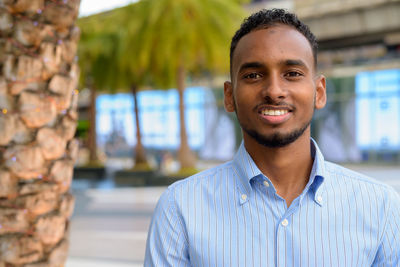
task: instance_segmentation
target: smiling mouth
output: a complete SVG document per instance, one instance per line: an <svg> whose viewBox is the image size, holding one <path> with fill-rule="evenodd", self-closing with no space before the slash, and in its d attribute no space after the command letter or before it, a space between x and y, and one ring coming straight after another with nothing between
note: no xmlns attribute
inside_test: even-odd
<svg viewBox="0 0 400 267"><path fill-rule="evenodd" d="M279 116L284 115L290 112L288 111L290 110L282 109L262 109L264 110L260 110L260 114L267 116Z"/></svg>
<svg viewBox="0 0 400 267"><path fill-rule="evenodd" d="M265 106L259 108L258 112L260 116L263 121L269 124L276 125L283 123L288 120L290 119L292 111L293 111L291 108L287 107L281 107Z"/></svg>

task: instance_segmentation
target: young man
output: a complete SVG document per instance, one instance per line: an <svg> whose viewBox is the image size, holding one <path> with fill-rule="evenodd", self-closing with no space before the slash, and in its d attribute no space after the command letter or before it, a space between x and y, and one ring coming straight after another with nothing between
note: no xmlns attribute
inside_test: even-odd
<svg viewBox="0 0 400 267"><path fill-rule="evenodd" d="M324 108L326 101L325 77L317 74L317 44L314 35L295 15L279 9L261 11L249 17L233 37L231 45L231 81L224 84L225 107L228 112L235 112L243 132L243 143L232 161L171 185L159 200L150 228L147 244L145 266L370 266L400 266L400 200L393 189L372 179L325 161L317 145L310 137L310 124L314 110Z"/></svg>

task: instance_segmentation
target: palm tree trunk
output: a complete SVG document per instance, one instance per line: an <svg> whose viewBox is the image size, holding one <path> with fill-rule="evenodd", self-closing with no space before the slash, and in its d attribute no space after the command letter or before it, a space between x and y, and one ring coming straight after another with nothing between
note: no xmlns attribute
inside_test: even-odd
<svg viewBox="0 0 400 267"><path fill-rule="evenodd" d="M21 0L17 1L1 1L0 15L1 19L0 49L2 56L2 69L0 76L0 178L0 266L63 266L66 260L68 248L68 227L74 204L74 198L69 192L73 174L73 164L78 154L78 141L74 139L77 117L77 85L79 72L75 58L79 32L74 25L79 9L80 0L59 1L47 0Z"/></svg>
<svg viewBox="0 0 400 267"><path fill-rule="evenodd" d="M98 160L97 153L97 146L96 125L96 99L97 95L96 91L93 86L92 84L90 87L90 97L89 118L89 134L88 138L89 158L89 165L92 165L97 164Z"/></svg>
<svg viewBox="0 0 400 267"><path fill-rule="evenodd" d="M178 151L178 161L179 159L181 169L190 168L194 168L196 161L196 156L190 148L188 142L187 132L185 122L185 115L184 94L185 86L184 82L185 76L185 70L183 67L179 67L177 71L177 87L179 94L179 109L180 131L180 147Z"/></svg>
<svg viewBox="0 0 400 267"><path fill-rule="evenodd" d="M131 91L133 96L134 102L134 113L135 115L136 133L137 142L134 153L135 157L135 164L134 168L148 168L148 164L144 147L142 143L141 135L141 131L139 115L139 107L137 97L137 88L136 84L131 86Z"/></svg>

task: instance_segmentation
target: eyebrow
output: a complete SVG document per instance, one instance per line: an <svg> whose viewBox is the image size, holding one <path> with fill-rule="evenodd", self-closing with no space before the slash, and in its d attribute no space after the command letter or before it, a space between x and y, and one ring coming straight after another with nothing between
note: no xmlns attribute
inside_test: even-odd
<svg viewBox="0 0 400 267"><path fill-rule="evenodd" d="M289 59L285 60L282 60L279 64L283 66L296 66L303 67L307 68L307 65L302 60L298 59ZM248 62L243 64L242 64L239 69L239 73L243 71L244 70L252 68L261 68L265 67L265 64L258 62Z"/></svg>
<svg viewBox="0 0 400 267"><path fill-rule="evenodd" d="M245 63L241 65L239 69L239 73L246 69L255 68L261 68L265 66L265 65L259 62L247 62L249 63Z"/></svg>
<svg viewBox="0 0 400 267"><path fill-rule="evenodd" d="M289 66L296 66L307 67L307 66L302 60L292 59L287 59L289 60L285 60L281 62L282 65Z"/></svg>

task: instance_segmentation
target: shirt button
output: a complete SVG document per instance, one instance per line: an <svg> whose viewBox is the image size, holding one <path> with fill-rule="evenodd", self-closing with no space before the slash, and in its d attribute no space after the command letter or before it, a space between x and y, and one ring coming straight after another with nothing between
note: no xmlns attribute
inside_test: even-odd
<svg viewBox="0 0 400 267"><path fill-rule="evenodd" d="M246 201L245 200L247 199L247 195L246 194L242 194L241 196L242 200Z"/></svg>
<svg viewBox="0 0 400 267"><path fill-rule="evenodd" d="M268 181L265 181L263 182L264 186L269 187L269 185Z"/></svg>
<svg viewBox="0 0 400 267"><path fill-rule="evenodd" d="M288 221L289 220L285 219L281 222L282 225L286 227L288 225Z"/></svg>
<svg viewBox="0 0 400 267"><path fill-rule="evenodd" d="M317 196L317 202L320 203L321 203L323 199L322 200L322 196Z"/></svg>

